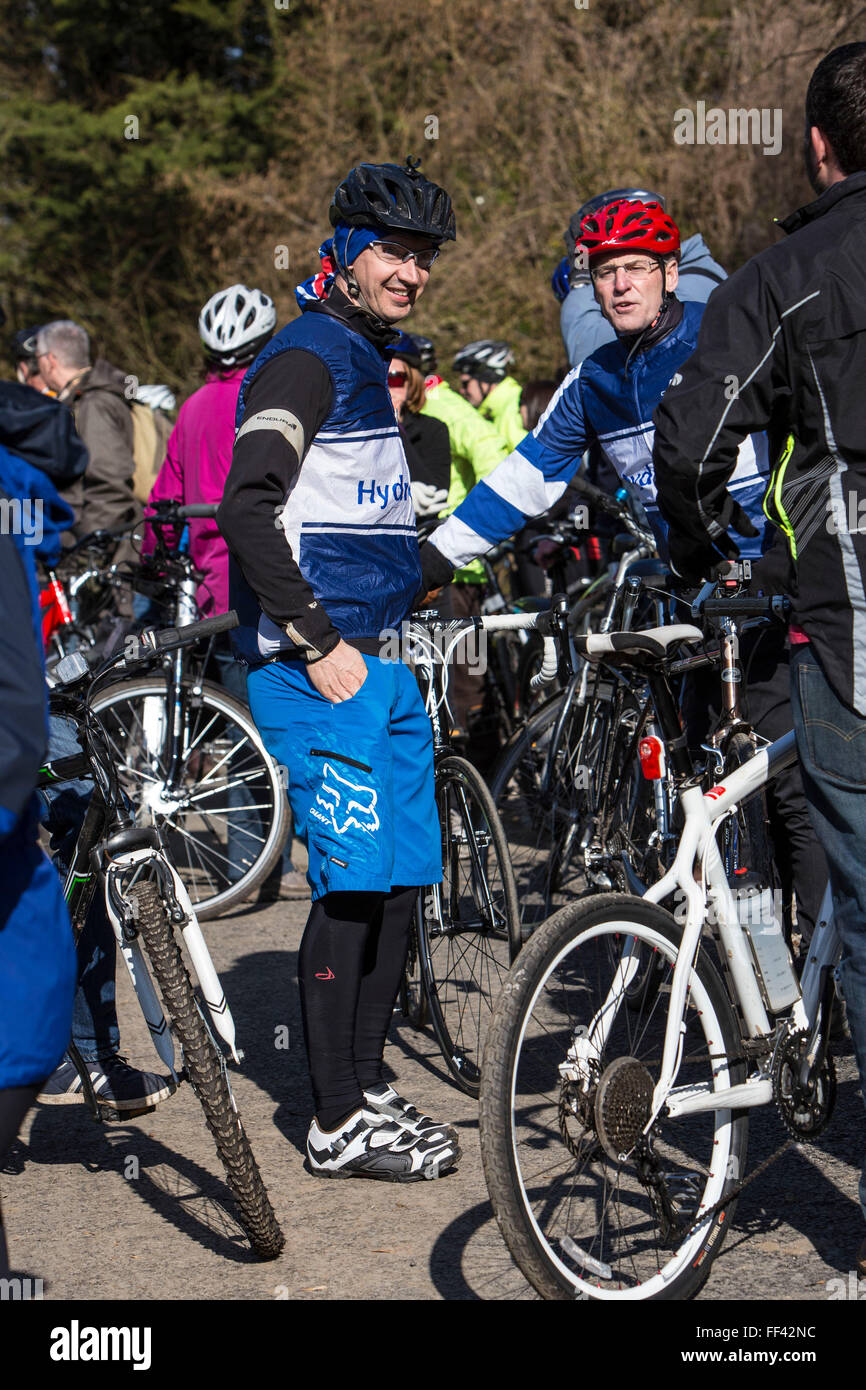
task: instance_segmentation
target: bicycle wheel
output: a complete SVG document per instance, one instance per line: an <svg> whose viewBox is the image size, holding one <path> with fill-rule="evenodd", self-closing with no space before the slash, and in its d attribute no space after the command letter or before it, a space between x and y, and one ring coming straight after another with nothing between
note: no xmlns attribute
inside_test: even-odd
<svg viewBox="0 0 866 1390"><path fill-rule="evenodd" d="M420 966L434 1032L448 1067L458 1085L470 1095L478 1096L482 1051L496 996L520 947L519 922L515 884L505 837L488 789L472 765L457 756L446 756L436 767L436 798L442 835L443 882L425 890L417 920Z"/></svg>
<svg viewBox="0 0 866 1390"><path fill-rule="evenodd" d="M746 1158L747 1116L722 1110L669 1118L664 1110L643 1139L661 1062L671 978L682 932L672 916L661 908L624 895L601 895L565 907L546 923L523 950L498 1001L486 1043L480 1111L481 1152L488 1189L501 1231L522 1273L545 1299L682 1299L694 1293L705 1278L733 1216L734 1202L712 1212L742 1173ZM677 1088L706 1084L715 1089L744 1080L738 1029L720 977L702 949L690 975ZM659 953L665 966L662 985L637 1013L627 1006L624 993L645 952Z"/></svg>
<svg viewBox="0 0 866 1390"><path fill-rule="evenodd" d="M196 999L167 911L154 884L143 881L129 890L137 922L174 1033L182 1049L184 1065L193 1089L200 1100L237 1207L240 1221L254 1251L264 1259L277 1258L285 1243L234 1101L222 1052L218 1049Z"/></svg>
<svg viewBox="0 0 866 1390"><path fill-rule="evenodd" d="M400 989L400 1010L402 1014L417 1031L424 1028L429 1020L429 1008L421 971L416 918L413 919L410 929L410 937L406 963Z"/></svg>
<svg viewBox="0 0 866 1390"><path fill-rule="evenodd" d="M163 819L167 835L167 851L183 880L200 920L215 917L244 900L263 882L279 858L289 830L287 800L279 769L265 748L248 709L217 685L192 679L183 681L178 715L179 759L173 774L169 763L175 712L166 679L157 674L115 684L94 698L91 706L102 724L119 769L121 785L136 809Z"/></svg>
<svg viewBox="0 0 866 1390"><path fill-rule="evenodd" d="M719 845L725 870L733 890L737 890L740 876L748 877L764 886L775 887L778 883L770 834L765 792L760 790L738 805L736 813L725 820L719 836ZM738 731L729 741L725 750L725 775L738 768L755 754L756 748L748 734Z"/></svg>
<svg viewBox="0 0 866 1390"><path fill-rule="evenodd" d="M528 723L523 733L510 744L491 779L491 791L509 843L517 884L523 938L528 937L553 911L586 888L584 852L592 829L595 800L598 792L596 772L603 760L605 744L611 729L610 711L616 684L613 679L592 677L591 693L585 704L578 704L573 687L539 711Z"/></svg>

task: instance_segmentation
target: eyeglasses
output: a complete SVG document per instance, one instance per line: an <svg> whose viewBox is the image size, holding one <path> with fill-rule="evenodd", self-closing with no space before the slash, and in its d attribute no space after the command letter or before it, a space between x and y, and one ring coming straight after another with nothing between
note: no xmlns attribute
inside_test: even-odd
<svg viewBox="0 0 866 1390"><path fill-rule="evenodd" d="M402 387L408 382L408 374L401 371L388 372L387 381L388 387Z"/></svg>
<svg viewBox="0 0 866 1390"><path fill-rule="evenodd" d="M608 284L614 281L618 272L623 271L629 280L635 283L639 283L647 279L656 270L661 267L657 261L637 261L616 265L607 265L598 269L594 269L590 272L593 282L597 284Z"/></svg>
<svg viewBox="0 0 866 1390"><path fill-rule="evenodd" d="M435 248L429 248L418 251L407 250L402 244L390 241L382 241L378 240L370 243L377 255L388 264L404 264L413 259L421 271L429 271L440 254L439 250Z"/></svg>

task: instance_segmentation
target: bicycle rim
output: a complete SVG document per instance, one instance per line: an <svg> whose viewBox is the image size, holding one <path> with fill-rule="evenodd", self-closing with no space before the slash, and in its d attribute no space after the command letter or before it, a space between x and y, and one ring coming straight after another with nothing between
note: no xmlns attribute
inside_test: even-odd
<svg viewBox="0 0 866 1390"><path fill-rule="evenodd" d="M174 779L170 780L169 747L172 714L165 680L157 678L124 682L102 692L93 702L118 766L122 786L140 815L164 818L167 850L186 887L200 920L215 916L244 900L262 883L278 859L288 832L287 804L278 769L263 744L247 708L209 682L184 682L181 706L180 761Z"/></svg>
<svg viewBox="0 0 866 1390"><path fill-rule="evenodd" d="M652 1091L659 1074L670 987L680 931L667 912L636 900L608 895L569 907L552 918L525 949L498 1006L488 1040L481 1103L482 1158L494 1210L511 1253L531 1283L547 1298L639 1299L688 1297L702 1284L729 1224L733 1205L701 1221L700 1214L717 1204L743 1171L747 1120L724 1110L655 1121L644 1153L640 1133L649 1119ZM691 976L677 1088L706 1082L718 1088L741 1079L736 1028L719 976L700 956ZM636 1011L625 999L630 973L641 968L648 952L662 957L660 986ZM578 1065L570 1052L583 1029L598 1040L602 1011L606 1033L596 1054Z"/></svg>

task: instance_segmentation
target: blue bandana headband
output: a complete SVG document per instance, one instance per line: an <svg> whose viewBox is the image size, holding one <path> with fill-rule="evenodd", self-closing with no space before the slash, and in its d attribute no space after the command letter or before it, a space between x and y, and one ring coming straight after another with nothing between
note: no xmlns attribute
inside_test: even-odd
<svg viewBox="0 0 866 1390"><path fill-rule="evenodd" d="M387 239L388 229L384 227L375 228L355 227L345 223L338 223L332 238L323 242L318 251L323 269L297 286L295 292L296 299L302 310L309 302L326 298L333 286L335 271L345 269L349 261L353 262L362 251L376 240Z"/></svg>

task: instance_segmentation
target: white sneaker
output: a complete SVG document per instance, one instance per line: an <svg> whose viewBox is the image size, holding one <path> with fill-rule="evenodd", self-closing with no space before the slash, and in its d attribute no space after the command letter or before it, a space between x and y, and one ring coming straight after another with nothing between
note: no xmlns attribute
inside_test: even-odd
<svg viewBox="0 0 866 1390"><path fill-rule="evenodd" d="M399 1125L419 1138L446 1140L457 1144L459 1139L458 1132L454 1127L434 1120L430 1117L421 1113L412 1104L402 1097L386 1082L373 1089L364 1091L364 1097L368 1106L382 1116Z"/></svg>
<svg viewBox="0 0 866 1390"><path fill-rule="evenodd" d="M441 1177L459 1159L459 1149L455 1141L419 1137L371 1109L364 1107L355 1112L341 1129L329 1132L322 1131L314 1118L311 1124L307 1141L307 1154L313 1173L327 1177L364 1177L396 1182L407 1182Z"/></svg>

